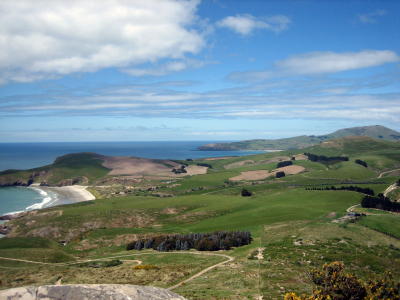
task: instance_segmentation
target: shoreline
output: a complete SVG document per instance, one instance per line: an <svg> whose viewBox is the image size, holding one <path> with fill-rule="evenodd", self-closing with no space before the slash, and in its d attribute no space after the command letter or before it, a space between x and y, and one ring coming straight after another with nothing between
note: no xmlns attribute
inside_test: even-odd
<svg viewBox="0 0 400 300"><path fill-rule="evenodd" d="M39 186L31 186L31 187L46 191L46 190L57 194L62 196L62 197L71 201L74 203L77 202L81 202L95 200L95 196L92 194L87 190L88 186L74 185L70 185L72 186L55 187Z"/></svg>
<svg viewBox="0 0 400 300"><path fill-rule="evenodd" d="M35 190L40 193L43 197L42 201L38 203L35 203L18 211L5 213L4 215L0 216L0 220L10 220L18 217L19 214L23 214L35 210L39 210L56 206L63 205L72 204L82 202L96 200L95 196L87 190L88 186L74 185L70 186L56 187L40 186L37 184L32 184L32 185L25 187Z"/></svg>

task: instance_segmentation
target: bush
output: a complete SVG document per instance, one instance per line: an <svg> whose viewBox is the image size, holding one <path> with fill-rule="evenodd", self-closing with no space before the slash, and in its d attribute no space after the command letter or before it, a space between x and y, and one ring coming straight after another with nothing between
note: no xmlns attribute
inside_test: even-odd
<svg viewBox="0 0 400 300"><path fill-rule="evenodd" d="M246 197L252 196L252 192L251 192L246 189L242 189L241 192L241 196Z"/></svg>
<svg viewBox="0 0 400 300"><path fill-rule="evenodd" d="M293 162L291 161L281 161L283 162L279 162L277 165L277 168L285 167L286 166L293 165Z"/></svg>
<svg viewBox="0 0 400 300"><path fill-rule="evenodd" d="M150 270L154 269L159 270L160 268L154 265L137 265L133 267L133 269L138 270Z"/></svg>
<svg viewBox="0 0 400 300"><path fill-rule="evenodd" d="M185 167L186 169L185 165L183 165L179 168L174 168L173 167L172 172L176 174L187 173L187 169L186 171Z"/></svg>
<svg viewBox="0 0 400 300"><path fill-rule="evenodd" d="M356 163L363 166L367 168L368 166L368 164L366 162L359 159L356 159L355 162Z"/></svg>
<svg viewBox="0 0 400 300"><path fill-rule="evenodd" d="M400 299L400 283L394 281L390 274L386 275L384 279L377 280L366 283L355 276L344 272L344 264L341 262L333 262L323 266L322 270L313 270L310 274L311 279L316 286L311 296L299 296L292 292L285 295L284 299L287 300L353 300L388 299Z"/></svg>
<svg viewBox="0 0 400 300"><path fill-rule="evenodd" d="M285 172L281 171L280 171L275 174L276 178L286 177L285 176Z"/></svg>

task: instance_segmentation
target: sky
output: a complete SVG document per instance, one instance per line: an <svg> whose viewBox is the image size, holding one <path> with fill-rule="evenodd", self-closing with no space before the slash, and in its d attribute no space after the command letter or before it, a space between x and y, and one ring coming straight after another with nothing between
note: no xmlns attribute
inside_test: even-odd
<svg viewBox="0 0 400 300"><path fill-rule="evenodd" d="M211 141L282 138L300 135L325 134L341 128L380 124L400 131L400 1L339 0L325 1L278 0L274 1L238 0L101 0L0 0L0 142L121 141L167 141L190 140Z"/></svg>

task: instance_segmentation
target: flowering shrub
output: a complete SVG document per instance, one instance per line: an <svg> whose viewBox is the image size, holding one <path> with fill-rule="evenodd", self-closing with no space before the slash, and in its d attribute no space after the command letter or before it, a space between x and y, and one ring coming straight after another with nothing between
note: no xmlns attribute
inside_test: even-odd
<svg viewBox="0 0 400 300"><path fill-rule="evenodd" d="M149 270L156 269L156 270L160 269L160 268L154 265L137 265L133 267L136 270Z"/></svg>
<svg viewBox="0 0 400 300"><path fill-rule="evenodd" d="M285 293L284 300L367 300L400 299L400 282L395 282L390 274L387 274L384 279L376 280L370 280L367 284L353 275L344 272L344 264L341 262L333 262L323 266L322 270L313 270L311 273L311 279L316 286L311 296L299 296L293 292Z"/></svg>

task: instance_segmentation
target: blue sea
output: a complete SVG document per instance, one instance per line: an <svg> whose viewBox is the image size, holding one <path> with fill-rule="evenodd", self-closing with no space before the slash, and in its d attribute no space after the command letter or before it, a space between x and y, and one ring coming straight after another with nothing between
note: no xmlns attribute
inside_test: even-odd
<svg viewBox="0 0 400 300"><path fill-rule="evenodd" d="M173 142L84 142L52 143L0 143L0 171L8 169L28 169L50 164L59 156L70 153L83 152L94 152L100 154L114 156L132 156L148 158L169 159L191 159L207 157L238 156L260 153L260 151L198 151L197 147L212 142L208 141L192 141L188 142L178 141ZM51 192L33 188L13 187L0 188L0 215L12 212L47 207L58 201L53 200L58 196Z"/></svg>

